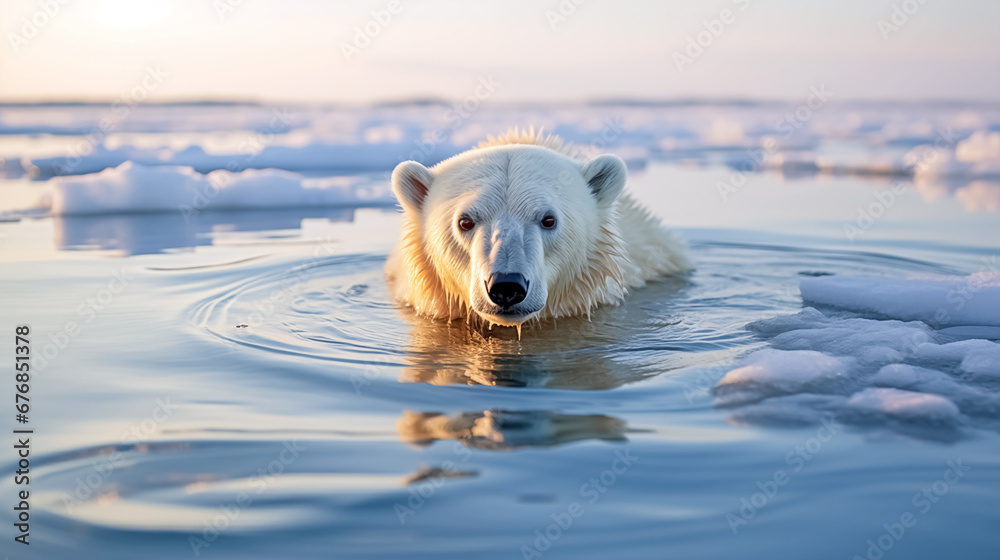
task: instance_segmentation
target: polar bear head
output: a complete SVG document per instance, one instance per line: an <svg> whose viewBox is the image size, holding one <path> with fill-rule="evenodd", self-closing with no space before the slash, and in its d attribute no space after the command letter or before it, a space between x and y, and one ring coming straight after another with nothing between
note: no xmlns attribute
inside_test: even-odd
<svg viewBox="0 0 1000 560"><path fill-rule="evenodd" d="M430 169L412 160L399 164L392 174L392 187L404 211L404 227L400 245L402 274L407 275L407 299L418 311L437 316L475 315L489 324L517 326L533 318L588 312L598 298L608 295L608 283L615 284L614 291L625 289L615 260L621 253L615 220L615 203L626 182L626 166L620 158L607 154L585 161L538 142L520 143L500 141L453 157Z"/></svg>

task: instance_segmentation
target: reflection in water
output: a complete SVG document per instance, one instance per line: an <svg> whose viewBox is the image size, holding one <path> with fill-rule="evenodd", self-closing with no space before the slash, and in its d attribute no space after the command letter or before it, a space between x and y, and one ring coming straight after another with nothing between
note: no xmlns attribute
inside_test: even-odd
<svg viewBox="0 0 1000 560"><path fill-rule="evenodd" d="M124 255L153 254L173 249L212 245L218 235L224 233L299 230L303 219L315 218L326 219L332 222L354 222L355 207L343 208L315 209L308 208L267 211L225 212L208 212L186 217L179 213L54 217L56 247L61 250L93 249L121 251Z"/></svg>
<svg viewBox="0 0 1000 560"><path fill-rule="evenodd" d="M910 169L888 166L884 168L845 168L832 175L843 174L869 178L898 181L907 186L915 187L925 201L934 202L954 198L961 202L966 212L1000 212L1000 178L994 171L979 178L933 174L913 174ZM771 171L780 174L783 180L792 181L830 175L830 171L821 169L810 159L798 161L793 158L776 168L761 168L754 160L737 158L726 161L727 168L744 173L749 172Z"/></svg>
<svg viewBox="0 0 1000 560"><path fill-rule="evenodd" d="M1000 210L1000 183L985 181L945 181L937 178L933 181L917 180L915 186L925 201L931 202L953 196L961 202L967 212L995 212Z"/></svg>
<svg viewBox="0 0 1000 560"><path fill-rule="evenodd" d="M405 358L409 366L402 370L400 381L429 383L437 385L456 384L583 389L609 389L680 367L687 356L678 347L663 341L673 339L672 297L686 285L683 279L668 279L635 291L624 306L598 309L589 321L585 318L567 318L524 327L521 341L513 328L496 327L492 330L480 331L469 327L465 321L443 322L416 316L404 308L400 313L410 324L409 346Z"/></svg>
<svg viewBox="0 0 1000 560"><path fill-rule="evenodd" d="M529 447L549 447L589 439L617 441L625 440L626 424L624 420L604 415L572 415L541 411L488 410L481 412L463 412L453 417L438 413L422 413L405 411L404 416L397 421L397 431L401 441L418 445L429 445L438 440L455 440L470 448L496 450L507 450Z"/></svg>
<svg viewBox="0 0 1000 560"><path fill-rule="evenodd" d="M423 467L415 473L404 478L403 485L410 485L428 481L435 483L445 479L470 478L478 475L478 471L472 470L460 470L451 468L431 467Z"/></svg>

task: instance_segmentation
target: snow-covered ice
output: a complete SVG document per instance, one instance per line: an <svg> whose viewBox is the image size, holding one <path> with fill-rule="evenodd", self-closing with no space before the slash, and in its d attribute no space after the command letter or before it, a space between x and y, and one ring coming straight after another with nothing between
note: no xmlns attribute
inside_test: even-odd
<svg viewBox="0 0 1000 560"><path fill-rule="evenodd" d="M959 408L951 401L938 395L887 388L870 388L859 392L851 396L846 403L848 411L880 417L885 417L904 420L927 421L942 423L958 423L960 416Z"/></svg>
<svg viewBox="0 0 1000 560"><path fill-rule="evenodd" d="M908 279L828 276L801 279L800 288L807 305L824 304L822 310L810 306L797 313L756 321L746 327L768 342L768 346L750 353L718 382L714 390L717 406L731 408L736 419L753 422L815 422L829 413L844 422L868 424L890 423L949 428L1000 421L1000 328L1000 272L986 271L963 277L924 276Z"/></svg>
<svg viewBox="0 0 1000 560"><path fill-rule="evenodd" d="M127 161L117 167L93 174L57 178L53 182L52 191L40 202L40 206L48 206L52 215L85 215L142 212L170 212L193 213L206 210L270 209L315 206L330 206L368 204L392 204L394 200L386 185L358 183L355 179L310 179L293 172L273 169L232 172L221 170L204 175L189 167L171 166L147 166Z"/></svg>
<svg viewBox="0 0 1000 560"><path fill-rule="evenodd" d="M256 152L210 154L201 146L192 146L179 150L167 148L140 148L125 146L113 149L98 145L85 156L59 156L27 159L22 165L42 176L54 176L92 173L127 162L133 162L148 166L187 166L199 171L261 169L270 168L299 171L322 170L349 172L380 170L391 168L400 161L411 159L427 164L436 163L438 159L456 154L460 149L450 145L438 145L426 152L414 149L412 144L388 143L355 145L323 142L314 142L301 146L270 145Z"/></svg>
<svg viewBox="0 0 1000 560"><path fill-rule="evenodd" d="M3 147L0 155L8 164L42 176L91 173L129 161L150 165L186 165L204 173L215 169L276 168L291 170L383 170L406 158L433 164L512 126L535 125L595 152L613 149L638 168L651 159L726 160L733 168L754 171L773 169L787 172L985 180L1000 180L997 151L1000 147L1000 111L990 106L963 109L942 105L829 104L801 121L789 121L787 103L644 103L614 101L597 103L518 106L484 104L471 114L445 102L415 102L354 107L326 106L274 106L251 104L188 105L181 111L171 105L138 105L122 118L105 106L84 104L62 107L0 106L0 136L77 136L84 141L31 156ZM226 149L212 149L212 131L224 131L238 138ZM864 149L844 150L847 142ZM184 137L181 147L173 141Z"/></svg>
<svg viewBox="0 0 1000 560"><path fill-rule="evenodd" d="M889 278L828 276L801 279L800 288L804 302L839 308L861 313L867 313L909 321L922 321L935 326L965 326L969 325L1000 326L1000 272L984 271L964 277L942 276L927 276L911 279L904 282Z"/></svg>

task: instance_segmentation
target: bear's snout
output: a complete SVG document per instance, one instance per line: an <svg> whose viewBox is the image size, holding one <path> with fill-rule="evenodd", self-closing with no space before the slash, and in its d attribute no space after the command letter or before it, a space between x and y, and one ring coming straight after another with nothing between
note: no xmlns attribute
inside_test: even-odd
<svg viewBox="0 0 1000 560"><path fill-rule="evenodd" d="M503 309L507 309L522 302L526 298L529 284L522 274L518 273L493 273L487 281L487 290L490 300L495 304Z"/></svg>

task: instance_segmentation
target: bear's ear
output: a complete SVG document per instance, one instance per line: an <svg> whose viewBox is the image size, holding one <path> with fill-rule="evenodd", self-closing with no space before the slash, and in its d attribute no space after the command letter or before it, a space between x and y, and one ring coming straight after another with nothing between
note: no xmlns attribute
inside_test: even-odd
<svg viewBox="0 0 1000 560"><path fill-rule="evenodd" d="M627 178L626 166L623 160L613 155L600 155L591 160L583 167L582 174L597 201L602 204L609 204L615 200L623 190Z"/></svg>
<svg viewBox="0 0 1000 560"><path fill-rule="evenodd" d="M415 161L406 161L397 165L392 174L391 181L394 193L405 210L417 213L421 212L425 198L433 181L433 176L427 168Z"/></svg>

